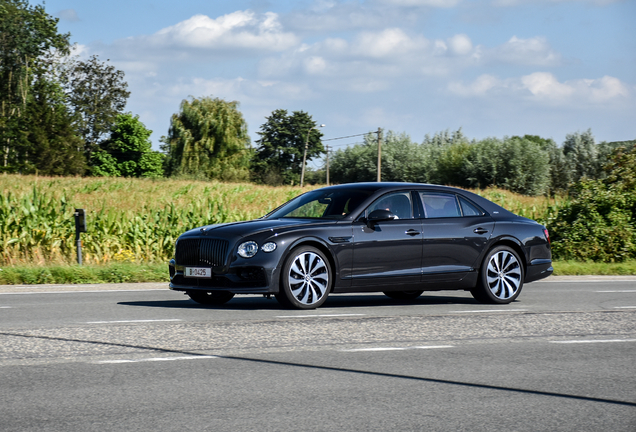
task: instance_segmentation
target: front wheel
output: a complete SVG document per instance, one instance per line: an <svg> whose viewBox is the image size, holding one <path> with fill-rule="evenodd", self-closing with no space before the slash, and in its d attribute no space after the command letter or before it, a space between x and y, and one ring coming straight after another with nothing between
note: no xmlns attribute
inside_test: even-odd
<svg viewBox="0 0 636 432"><path fill-rule="evenodd" d="M200 304L209 305L222 305L228 302L234 297L234 293L232 293L225 291L186 291L186 293L191 299Z"/></svg>
<svg viewBox="0 0 636 432"><path fill-rule="evenodd" d="M523 267L520 259L517 253L509 247L505 246L498 246L489 251L485 258L481 268L479 280L476 287L471 290L471 293L475 299L482 303L507 304L515 300L519 295L523 286Z"/></svg>
<svg viewBox="0 0 636 432"><path fill-rule="evenodd" d="M277 300L285 306L300 309L313 309L322 305L327 299L331 285L332 273L329 262L324 254L316 248L309 246L302 246L293 250L286 260L282 271L280 291L276 296Z"/></svg>

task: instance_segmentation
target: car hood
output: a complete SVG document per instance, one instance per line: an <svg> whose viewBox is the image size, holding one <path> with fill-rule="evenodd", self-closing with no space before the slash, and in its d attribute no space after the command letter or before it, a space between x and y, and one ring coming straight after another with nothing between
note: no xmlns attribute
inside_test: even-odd
<svg viewBox="0 0 636 432"><path fill-rule="evenodd" d="M335 223L335 220L315 219L303 219L286 218L282 219L260 219L248 221L235 222L219 224L214 224L196 228L186 232L181 236L195 236L208 235L212 237L243 237L256 234L260 232L269 231L277 232L280 230L293 227L329 223Z"/></svg>

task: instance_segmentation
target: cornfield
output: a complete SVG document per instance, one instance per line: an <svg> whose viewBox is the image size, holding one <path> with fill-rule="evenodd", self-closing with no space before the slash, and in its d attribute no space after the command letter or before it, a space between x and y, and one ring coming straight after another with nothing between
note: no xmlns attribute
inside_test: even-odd
<svg viewBox="0 0 636 432"><path fill-rule="evenodd" d="M166 261L172 256L176 239L182 232L202 225L257 218L303 191L297 187L272 188L246 184L229 184L172 180L125 179L117 178L53 178L12 175L0 175L0 265L71 263L76 260L74 209L85 208L88 232L81 234L83 261L88 264L99 264L113 262L155 262Z"/></svg>
<svg viewBox="0 0 636 432"><path fill-rule="evenodd" d="M74 209L85 208L88 231L81 234L84 263L99 264L114 262L164 262L172 256L176 239L182 232L202 225L252 219L262 216L282 203L309 189L289 186L276 187L199 181L108 178L57 178L0 174L0 265L72 263L76 260ZM556 212L556 202L540 197L525 197L498 189L489 189L477 192L518 214L546 223Z"/></svg>

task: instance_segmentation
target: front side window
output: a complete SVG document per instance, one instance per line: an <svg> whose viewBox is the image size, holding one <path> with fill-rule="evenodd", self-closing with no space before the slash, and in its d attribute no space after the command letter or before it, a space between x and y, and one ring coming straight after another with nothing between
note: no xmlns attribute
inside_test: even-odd
<svg viewBox="0 0 636 432"><path fill-rule="evenodd" d="M347 216L357 208L373 191L355 190L339 189L341 190L318 190L309 192L295 198L267 215L267 219L286 218L308 218L341 219Z"/></svg>
<svg viewBox="0 0 636 432"><path fill-rule="evenodd" d="M371 205L367 210L367 214L371 213L372 211L380 209L389 211L400 219L412 219L412 205L410 192L399 192L386 195L380 198Z"/></svg>

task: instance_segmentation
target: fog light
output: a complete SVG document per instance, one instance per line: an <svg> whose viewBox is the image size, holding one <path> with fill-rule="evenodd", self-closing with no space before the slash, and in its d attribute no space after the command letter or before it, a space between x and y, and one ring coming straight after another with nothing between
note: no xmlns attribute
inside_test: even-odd
<svg viewBox="0 0 636 432"><path fill-rule="evenodd" d="M272 242L267 242L260 248L264 251L262 252L270 253L268 252L273 252L277 247L276 243Z"/></svg>

